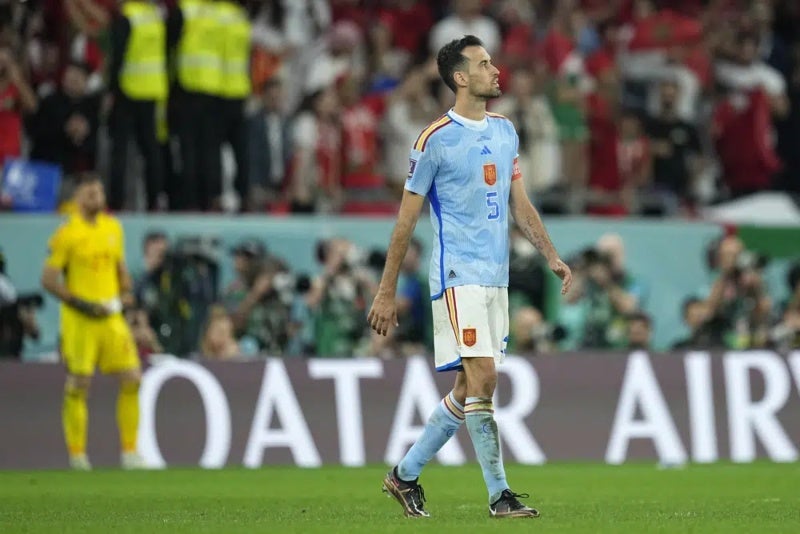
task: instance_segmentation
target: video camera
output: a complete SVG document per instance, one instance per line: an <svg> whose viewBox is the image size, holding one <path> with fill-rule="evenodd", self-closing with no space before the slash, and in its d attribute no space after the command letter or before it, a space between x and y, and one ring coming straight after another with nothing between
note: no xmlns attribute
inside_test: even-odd
<svg viewBox="0 0 800 534"><path fill-rule="evenodd" d="M17 300L17 306L21 308L34 308L38 309L42 308L44 304L44 300L42 295L38 293L27 293L18 295Z"/></svg>

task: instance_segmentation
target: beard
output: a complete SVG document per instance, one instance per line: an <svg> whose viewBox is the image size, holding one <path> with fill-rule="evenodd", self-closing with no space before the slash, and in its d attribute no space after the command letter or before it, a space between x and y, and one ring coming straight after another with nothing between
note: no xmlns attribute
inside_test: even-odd
<svg viewBox="0 0 800 534"><path fill-rule="evenodd" d="M493 85L488 88L484 89L473 92L473 96L487 101L496 98L500 97L502 95L502 91L499 86L495 87Z"/></svg>

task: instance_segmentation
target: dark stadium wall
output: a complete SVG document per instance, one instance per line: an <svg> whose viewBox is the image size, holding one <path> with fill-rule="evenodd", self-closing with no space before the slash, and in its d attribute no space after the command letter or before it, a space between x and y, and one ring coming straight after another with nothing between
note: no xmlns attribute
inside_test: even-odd
<svg viewBox="0 0 800 534"><path fill-rule="evenodd" d="M535 465L550 461L593 461L617 464L632 461L651 461L666 465L727 460L747 463L763 457L778 462L797 461L800 436L800 351L786 356L762 351L718 354L696 352L655 355L588 353L532 358L509 357L501 367L495 412L507 461ZM421 430L423 422L451 383L452 375L435 373L428 359L416 357L405 360L350 359L270 360L265 362L210 364L168 358L146 370L142 386L139 450L150 466L259 467L278 463L311 467L327 464L397 463ZM4 430L0 446L0 469L64 468L68 464L61 437L60 408L63 372L59 365L0 363L0 425ZM99 379L92 395L89 452L96 466L113 466L118 460L114 414L115 389L111 379ZM475 460L466 432L461 432L436 455L441 464L456 465Z"/></svg>

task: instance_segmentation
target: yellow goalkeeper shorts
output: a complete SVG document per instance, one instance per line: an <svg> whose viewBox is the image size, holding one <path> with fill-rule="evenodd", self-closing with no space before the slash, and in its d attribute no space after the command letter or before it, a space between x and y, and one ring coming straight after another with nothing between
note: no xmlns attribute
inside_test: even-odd
<svg viewBox="0 0 800 534"><path fill-rule="evenodd" d="M102 373L118 373L138 369L140 365L138 354L130 329L122 314L118 313L102 319L95 319L72 313L67 317L62 316L60 346L61 356L69 373L75 375L92 376L98 366Z"/></svg>

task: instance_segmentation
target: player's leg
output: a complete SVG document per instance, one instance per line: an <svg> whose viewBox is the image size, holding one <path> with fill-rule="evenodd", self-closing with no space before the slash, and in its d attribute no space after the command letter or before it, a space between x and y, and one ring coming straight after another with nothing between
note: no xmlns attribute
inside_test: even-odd
<svg viewBox="0 0 800 534"><path fill-rule="evenodd" d="M384 478L384 489L398 500L407 516L429 516L423 507L424 495L418 481L423 468L452 436L457 432L464 420L463 404L466 393L466 379L463 372L458 370L453 390L446 395L434 410L428 419L422 433L403 458ZM457 369L459 364L459 350L454 325L455 309L448 294L432 302L437 368L448 368Z"/></svg>
<svg viewBox="0 0 800 534"><path fill-rule="evenodd" d="M423 468L444 445L457 431L464 421L464 411L463 404L466 391L466 379L463 372L459 371L456 376L454 388L443 398L428 418L423 432L396 467L397 477L405 481L413 481L419 477Z"/></svg>
<svg viewBox="0 0 800 534"><path fill-rule="evenodd" d="M91 465L88 459L87 452L88 418L88 409L87 402L91 380L91 376L68 374L65 381L64 394L62 409L62 423L65 441L69 456L70 465L72 469L85 471L91 469Z"/></svg>
<svg viewBox="0 0 800 534"><path fill-rule="evenodd" d="M78 317L62 317L60 348L62 358L67 369L62 407L62 423L66 447L69 455L70 466L77 470L90 470L91 466L87 456L88 410L87 401L92 377L97 360L98 348L98 339L90 320Z"/></svg>
<svg viewBox="0 0 800 534"><path fill-rule="evenodd" d="M139 402L138 397L141 378L140 364L134 341L128 326L120 314L106 319L102 340L102 350L99 363L102 372L115 374L119 382L117 402L117 421L119 432L122 467L130 469L142 468L143 464L137 452L137 435L139 419Z"/></svg>
<svg viewBox="0 0 800 534"><path fill-rule="evenodd" d="M139 369L134 369L118 373L119 387L117 402L117 420L119 431L121 455L121 464L124 469L137 469L145 467L137 451L137 437L139 418L139 401L138 397L141 379L141 373Z"/></svg>
<svg viewBox="0 0 800 534"><path fill-rule="evenodd" d="M462 360L467 380L467 396L465 404L465 416L467 427L481 467L489 495L491 517L539 517L538 511L521 503L518 498L528 496L512 492L507 482L501 452L498 428L494 418L493 398L497 382L496 361L502 361L508 334L508 313L507 290L503 288L480 288L485 294L486 307L485 312L487 327L482 338L480 328L474 336L472 347L464 346L462 354Z"/></svg>

